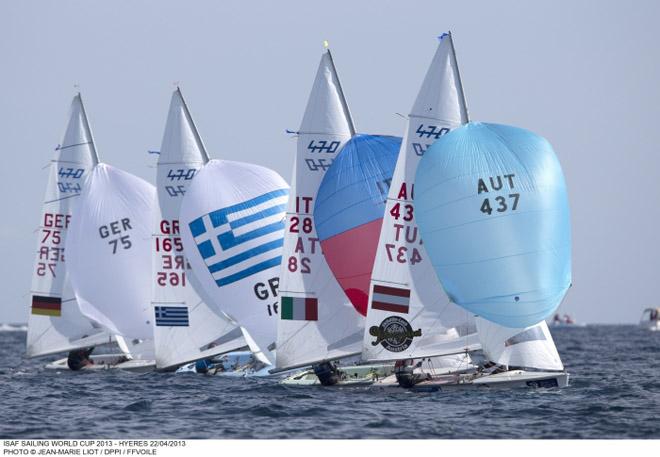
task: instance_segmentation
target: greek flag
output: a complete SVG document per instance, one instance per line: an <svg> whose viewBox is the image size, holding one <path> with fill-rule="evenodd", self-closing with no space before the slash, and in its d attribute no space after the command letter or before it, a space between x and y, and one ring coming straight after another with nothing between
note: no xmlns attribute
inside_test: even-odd
<svg viewBox="0 0 660 457"><path fill-rule="evenodd" d="M181 326L185 327L189 326L189 319L188 308L184 306L154 306L155 312L156 326Z"/></svg>
<svg viewBox="0 0 660 457"><path fill-rule="evenodd" d="M188 224L199 251L218 287L225 286L280 264L284 235L284 221L288 196L288 189L272 191L238 204L214 211L198 218Z"/></svg>

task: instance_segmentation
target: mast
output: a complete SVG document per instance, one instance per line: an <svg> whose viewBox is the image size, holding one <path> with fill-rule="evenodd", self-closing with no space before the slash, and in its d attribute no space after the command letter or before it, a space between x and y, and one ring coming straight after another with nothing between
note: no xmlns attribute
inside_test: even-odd
<svg viewBox="0 0 660 457"><path fill-rule="evenodd" d="M470 119L469 118L469 114L466 101L462 83L462 79L460 73L460 69L458 63L452 35L451 31L449 29L448 35L451 47L451 50L455 61L455 65L457 76L457 80L459 87L459 91L462 103L466 123L468 123Z"/></svg>
<svg viewBox="0 0 660 457"><path fill-rule="evenodd" d="M89 125L88 120L84 106L81 94L82 93L78 92L77 96L79 100L81 107L84 125L87 132L89 136L90 142L90 148L92 153L93 161L94 161L93 165L97 165L99 163L99 159L97 151L95 146L95 142L91 128Z"/></svg>
<svg viewBox="0 0 660 457"><path fill-rule="evenodd" d="M200 135L198 131L195 123L191 115L184 97L183 96L179 86L177 84L176 90L178 94L181 99L184 109L185 114L190 124L193 133L198 144L204 160L205 164L209 162L210 158Z"/></svg>
<svg viewBox="0 0 660 457"><path fill-rule="evenodd" d="M355 136L355 132L356 133L352 117L338 76L332 55L330 50L327 46L327 42L325 42L326 49L329 59L334 78L336 79L338 92L344 113L348 122L351 137Z"/></svg>

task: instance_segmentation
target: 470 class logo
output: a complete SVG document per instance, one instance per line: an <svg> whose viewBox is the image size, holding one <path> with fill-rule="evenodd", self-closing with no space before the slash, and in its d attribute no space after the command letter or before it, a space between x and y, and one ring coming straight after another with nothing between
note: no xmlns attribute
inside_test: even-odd
<svg viewBox="0 0 660 457"><path fill-rule="evenodd" d="M408 321L401 317L397 316L390 316L381 322L380 326L372 326L369 330L370 335L376 337L376 340L371 343L374 347L380 344L387 350L391 352L401 352L410 347L414 337L421 337L422 333L421 329L413 331L412 327Z"/></svg>

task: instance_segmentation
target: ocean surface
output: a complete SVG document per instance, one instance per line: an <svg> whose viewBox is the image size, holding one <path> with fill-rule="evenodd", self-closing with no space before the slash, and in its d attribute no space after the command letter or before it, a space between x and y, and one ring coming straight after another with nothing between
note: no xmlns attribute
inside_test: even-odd
<svg viewBox="0 0 660 457"><path fill-rule="evenodd" d="M43 365L56 356L28 360L23 357L26 335L24 331L0 331L0 438L7 438L315 438L464 438L660 438L660 332L653 333L634 326L589 326L584 328L551 329L560 353L570 375L570 387L562 389L473 390L445 392L419 393L398 389L284 387L269 379L234 379L193 374L153 373L139 374L117 371L93 372L55 372L43 370Z"/></svg>

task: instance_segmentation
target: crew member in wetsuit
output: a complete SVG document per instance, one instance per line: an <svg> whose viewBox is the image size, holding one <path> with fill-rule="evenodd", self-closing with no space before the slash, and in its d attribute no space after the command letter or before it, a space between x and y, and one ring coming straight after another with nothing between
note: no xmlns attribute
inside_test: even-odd
<svg viewBox="0 0 660 457"><path fill-rule="evenodd" d="M93 365L94 363L90 356L94 349L94 346L89 348L85 348L74 350L69 352L67 360L67 364L69 368L73 371L78 371L85 367L89 365Z"/></svg>

